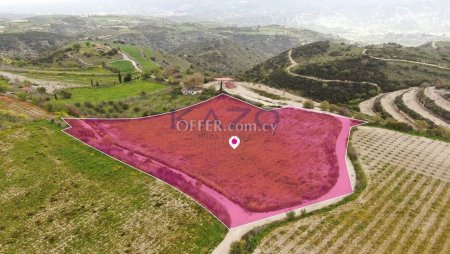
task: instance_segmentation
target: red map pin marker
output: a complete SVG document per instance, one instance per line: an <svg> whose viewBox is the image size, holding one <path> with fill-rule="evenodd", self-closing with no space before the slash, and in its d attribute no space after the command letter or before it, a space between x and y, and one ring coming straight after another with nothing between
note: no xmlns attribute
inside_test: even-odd
<svg viewBox="0 0 450 254"><path fill-rule="evenodd" d="M235 136L231 136L233 137L230 137L229 141L229 145L234 149L235 149L239 146L240 142L240 141L239 137Z"/></svg>

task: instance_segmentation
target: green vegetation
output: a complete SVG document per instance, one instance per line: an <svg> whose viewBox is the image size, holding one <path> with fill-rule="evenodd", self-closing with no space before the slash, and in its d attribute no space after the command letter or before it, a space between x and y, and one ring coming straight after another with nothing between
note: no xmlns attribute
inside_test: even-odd
<svg viewBox="0 0 450 254"><path fill-rule="evenodd" d="M4 92L8 89L9 85L7 80L0 78L0 93Z"/></svg>
<svg viewBox="0 0 450 254"><path fill-rule="evenodd" d="M134 68L131 62L127 60L120 60L112 62L109 65L114 68L123 73L131 73L135 72Z"/></svg>
<svg viewBox="0 0 450 254"><path fill-rule="evenodd" d="M397 96L394 101L395 106L401 111L403 112L413 119L417 121L423 121L429 126L424 126L426 127L421 129L426 129L429 127L436 127L436 125L430 120L424 117L415 111L411 109L407 106L406 105L403 100L403 95L405 94L400 94L402 95Z"/></svg>
<svg viewBox="0 0 450 254"><path fill-rule="evenodd" d="M422 89L418 92L417 96L421 104L432 112L437 115L443 119L447 120L445 121L450 121L450 112L439 106L431 99L425 95L424 89Z"/></svg>
<svg viewBox="0 0 450 254"><path fill-rule="evenodd" d="M120 101L104 100L95 102L87 101L83 103L76 102L68 109L72 115L81 115L89 117L104 117L109 118L132 117L138 117L166 113L174 109L179 109L202 101L213 97L216 93L212 90L208 90L203 94L188 96L181 95L180 87L169 87L166 89L160 89L151 93L141 92L136 96L121 99Z"/></svg>
<svg viewBox="0 0 450 254"><path fill-rule="evenodd" d="M400 59L413 61L422 62L444 66L448 66L450 59L450 47L446 47L444 46L449 45L444 42L436 42L437 49L431 47L431 43L420 47L404 47L401 45L392 43L384 44L383 47L368 47L367 54L377 57L389 59Z"/></svg>
<svg viewBox="0 0 450 254"><path fill-rule="evenodd" d="M143 72L150 72L155 69L159 67L158 66L152 59L153 54L152 50L149 49L145 47L135 45L114 43L114 45L119 48L138 63L141 67Z"/></svg>
<svg viewBox="0 0 450 254"><path fill-rule="evenodd" d="M149 94L166 87L165 85L158 83L138 80L128 83L120 84L109 86L89 87L75 88L66 90L72 94L71 98L58 100L58 102L68 104L72 104L78 102L80 103L88 101L93 102L98 102L112 100L117 100L126 99L126 98L140 95L143 92Z"/></svg>
<svg viewBox="0 0 450 254"><path fill-rule="evenodd" d="M280 96L275 94L271 93L258 89L251 88L252 91L262 96L276 100L281 100L284 98Z"/></svg>
<svg viewBox="0 0 450 254"><path fill-rule="evenodd" d="M29 253L62 252L72 253L121 252L125 253L142 252L179 253L209 253L223 238L227 230L222 224L198 204L169 186L118 162L84 145L61 132L57 126L48 122L38 121L21 126L0 130L0 139L2 144L0 168L0 241L2 251L8 253L25 252ZM0 115L2 122L7 118Z"/></svg>

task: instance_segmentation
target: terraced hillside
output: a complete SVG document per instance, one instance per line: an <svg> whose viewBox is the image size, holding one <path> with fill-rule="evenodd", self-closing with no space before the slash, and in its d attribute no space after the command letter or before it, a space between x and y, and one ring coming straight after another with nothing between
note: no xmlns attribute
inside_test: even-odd
<svg viewBox="0 0 450 254"><path fill-rule="evenodd" d="M371 115L378 113L385 117L391 117L398 121L409 125L413 127L423 128L423 124L429 127L433 127L440 126L446 128L450 128L450 104L444 95L448 93L448 89L438 89L435 87L429 86L424 88L416 87L383 94L379 96L360 103L360 108L361 112Z"/></svg>
<svg viewBox="0 0 450 254"><path fill-rule="evenodd" d="M404 89L409 87L418 86L425 82L436 84L444 84L450 82L450 77L448 70L426 65L407 62L393 62L375 58L370 56L365 52L369 50L354 45L340 44L324 41L302 45L264 62L256 66L246 73L245 78L255 81L265 82L271 85L297 90L305 95L319 99L315 91L322 91L318 93L324 97L329 96L321 89L322 85L328 89L335 89L334 97L326 98L329 102L333 100L354 104L364 101L366 98L376 96L378 92L376 87L381 88L381 92L387 92ZM344 88L352 86L353 93L348 93ZM413 51L416 49L411 47L408 51ZM439 49L429 49L435 51ZM358 87L364 89L357 90ZM344 98L335 98L339 96Z"/></svg>
<svg viewBox="0 0 450 254"><path fill-rule="evenodd" d="M320 213L291 222L272 231L263 238L255 253L447 253L450 249L450 239L448 233L450 229L450 176L446 169L450 167L450 144L377 128L359 127L353 134L352 140L360 162L368 177L368 186L358 199L330 211Z"/></svg>

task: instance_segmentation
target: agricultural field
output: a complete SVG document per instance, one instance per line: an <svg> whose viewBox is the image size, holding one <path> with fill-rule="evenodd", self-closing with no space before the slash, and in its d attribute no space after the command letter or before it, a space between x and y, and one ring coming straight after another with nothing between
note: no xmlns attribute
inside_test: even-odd
<svg viewBox="0 0 450 254"><path fill-rule="evenodd" d="M126 99L130 97L138 96L142 93L150 94L166 87L167 86L159 83L139 80L120 84L106 86L83 87L70 89L65 90L71 94L71 98L66 99L62 98L55 101L66 104L82 103L87 101L91 102L96 103L103 101L113 101Z"/></svg>
<svg viewBox="0 0 450 254"><path fill-rule="evenodd" d="M358 127L351 139L363 169L368 179L368 186L357 199L330 211L319 212L281 226L265 235L254 253L394 253L448 253L450 246L450 239L448 235L450 231L450 178L445 169L450 167L450 144L443 142L413 136L378 128Z"/></svg>
<svg viewBox="0 0 450 254"><path fill-rule="evenodd" d="M147 73L150 72L155 69L159 66L152 60L153 52L148 48L140 46L135 45L123 44L115 43L114 46L118 48L122 51L126 53L129 57L136 61L142 69L142 71Z"/></svg>
<svg viewBox="0 0 450 254"><path fill-rule="evenodd" d="M47 122L38 121L0 131L0 139L2 143L0 169L0 250L7 253L25 252L32 253L57 253L96 252L100 250L105 252L186 253L208 253L220 242L226 231L224 226L195 202L167 185L99 153L74 140L60 131L60 127Z"/></svg>

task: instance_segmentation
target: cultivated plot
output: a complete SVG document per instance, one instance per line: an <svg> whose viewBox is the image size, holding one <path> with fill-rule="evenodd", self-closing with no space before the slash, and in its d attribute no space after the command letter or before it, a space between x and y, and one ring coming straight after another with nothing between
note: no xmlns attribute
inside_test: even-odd
<svg viewBox="0 0 450 254"><path fill-rule="evenodd" d="M133 119L65 119L70 126L65 132L108 155L162 180L188 195L204 206L229 227L235 227L319 202L350 194L352 189L345 161L347 143L350 127L360 123L347 118L292 108L285 108L267 111L225 95L221 95L201 103L178 111L156 116ZM233 135L240 138L239 146L234 150L229 144L229 140Z"/></svg>

